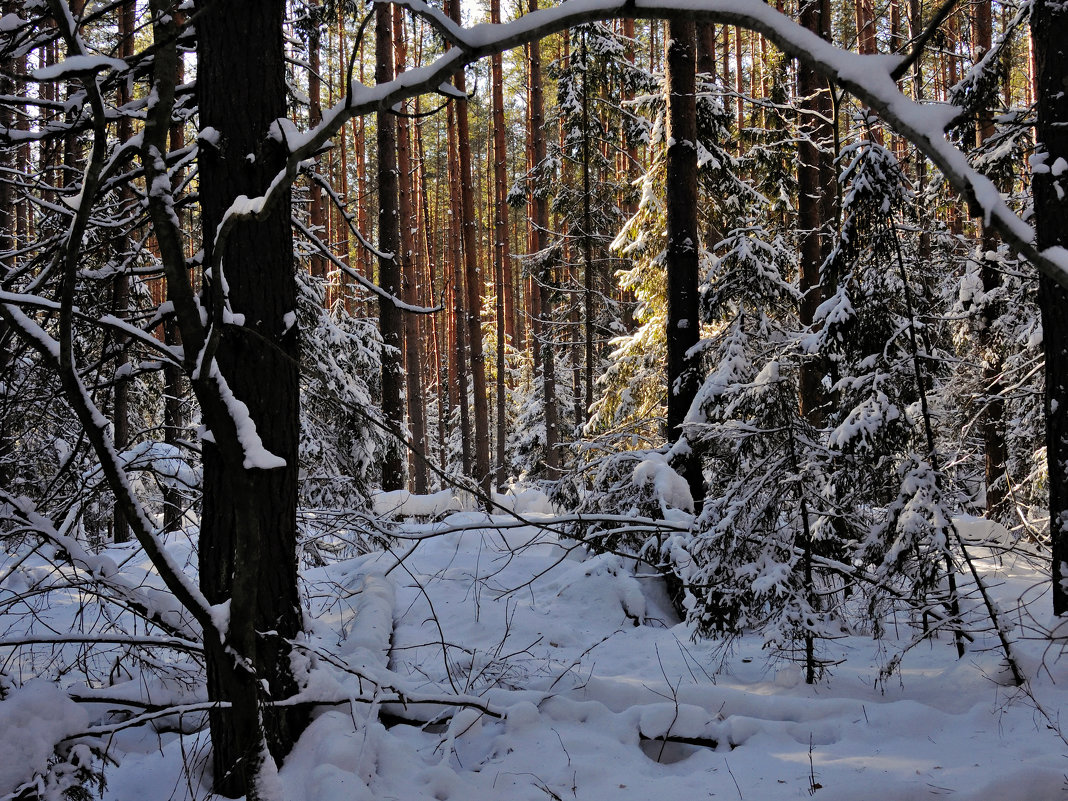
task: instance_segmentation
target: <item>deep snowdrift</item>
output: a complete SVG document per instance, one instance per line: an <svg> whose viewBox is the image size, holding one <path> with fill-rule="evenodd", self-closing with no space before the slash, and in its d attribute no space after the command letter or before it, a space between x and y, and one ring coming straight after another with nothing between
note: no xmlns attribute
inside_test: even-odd
<svg viewBox="0 0 1068 801"><path fill-rule="evenodd" d="M825 645L825 655L838 662L820 684L807 686L799 667L781 660L770 665L756 638L741 638L728 654L715 642L694 642L686 625L677 622L660 580L616 555L594 555L532 527L484 531L485 516L459 512L446 519L452 533L399 543L392 552L372 554L304 573L309 633L295 659L310 672L305 697L335 701L322 707L279 773L286 801L533 799L699 799L922 799L943 795L958 799L1060 799L1068 792L1068 746L1053 725L1067 699L1068 667L1058 644L1040 636L1051 623L1041 563L977 550L987 583L993 585L1031 683L1024 690L1010 687L995 638L980 631L960 661L949 637L921 643L904 655L899 671L880 680L880 667L916 633L902 617L881 643L859 633ZM161 726L125 729L106 739L114 764L104 765L105 798L127 801L208 797L206 734L193 732L200 714L192 711ZM0 779L21 775L61 731L78 731L105 718L107 705L77 705L51 687L35 681L0 704ZM153 693L172 702L198 700L195 689L183 695L130 664L128 681L106 691L112 696ZM76 629L78 604L46 610L52 626L64 632ZM136 552L113 547L108 556L129 571L139 565ZM425 525L408 527L418 537L431 531ZM971 524L968 535L983 533L981 524Z"/></svg>

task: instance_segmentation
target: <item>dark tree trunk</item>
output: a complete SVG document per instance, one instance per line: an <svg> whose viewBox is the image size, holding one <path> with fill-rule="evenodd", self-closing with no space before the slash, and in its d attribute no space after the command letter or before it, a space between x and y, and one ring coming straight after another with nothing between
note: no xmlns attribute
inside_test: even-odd
<svg viewBox="0 0 1068 801"><path fill-rule="evenodd" d="M1032 14L1031 28L1035 54L1037 107L1037 152L1045 157L1046 172L1035 171L1033 183L1037 244L1040 249L1068 246L1068 189L1064 176L1054 176L1050 168L1059 160L1068 160L1068 97L1063 82L1068 72L1068 7L1052 0L1036 0ZM1068 613L1068 515L1068 290L1043 274L1040 278L1039 302L1042 314L1045 357L1045 403L1052 571L1054 614L1061 615Z"/></svg>
<svg viewBox="0 0 1068 801"><path fill-rule="evenodd" d="M129 380L121 373L123 367L129 363L125 337L116 335L115 346L118 351L116 362L116 373L121 375L116 379L113 393L113 439L116 450L120 453L129 446ZM129 0L119 9L118 28L119 39L118 56L125 59L133 55L133 42L135 18L135 3ZM113 288L114 314L123 320L128 316L130 281L129 276L124 271L115 276ZM113 513L113 542L122 543L130 540L130 527L120 507L117 503ZM131 138L132 130L130 118L122 115L119 120L117 133L120 142L126 142ZM123 255L131 241L120 237L114 244L116 263L121 264L124 260ZM118 102L121 108L130 101L130 87L127 81L119 81ZM121 192L124 203L132 199L132 193L128 187Z"/></svg>
<svg viewBox="0 0 1068 801"><path fill-rule="evenodd" d="M412 489L417 494L427 493L425 399L423 395L422 368L423 351L419 328L419 316L406 311L403 315L403 325L405 349L405 373L408 416L412 445L409 461ZM420 300L416 275L416 249L413 233L418 223L413 204L414 186L411 164L411 148L407 118L399 116L396 120L397 130L397 160L399 182L400 248L403 289L403 300L410 305L418 305ZM400 6L393 6L395 70L398 74L404 70L407 54L403 21Z"/></svg>
<svg viewBox="0 0 1068 801"><path fill-rule="evenodd" d="M916 168L916 178L915 183L919 191L916 196L917 214L917 219L923 219L924 203L923 190L927 182L927 169L926 158L920 155L915 158ZM923 10L921 0L909 0L909 19L911 36L918 36L923 29ZM922 57L917 59L912 76L913 99L917 102L922 101L924 94L924 84L923 61ZM931 249L930 242L930 235L925 225L920 234L918 246L918 256L922 260L929 258Z"/></svg>
<svg viewBox="0 0 1068 801"><path fill-rule="evenodd" d="M1004 427L1004 401L1002 394L1005 388L1002 380L1003 362L1000 346L992 332L1002 311L988 300L983 307L980 321L979 342L983 364L984 411L982 421L985 463L986 508L988 516L995 516L1002 512L1005 505L1007 490L1005 472L1008 455ZM1001 284L1000 272L988 254L997 249L998 239L993 229L981 222L980 255L980 272L985 297L992 297ZM976 61L982 58L992 47L991 0L979 0L975 5L972 30ZM992 109L985 107L979 110L976 129L976 144L980 147L994 135L995 128Z"/></svg>
<svg viewBox="0 0 1068 801"><path fill-rule="evenodd" d="M683 423L700 387L699 363L690 352L699 340L698 279L699 240L697 212L698 200L697 166L695 22L671 20L666 51L668 99L667 136L668 140L666 212L667 220L667 367L668 399L666 437L669 442L676 442L684 435ZM687 481L696 504L700 504L705 493L700 457L689 446L676 457L674 465Z"/></svg>
<svg viewBox="0 0 1068 801"><path fill-rule="evenodd" d="M821 279L820 269L829 252L829 238L824 230L831 220L833 188L833 171L830 156L824 151L833 134L831 121L832 106L826 82L815 71L803 64L798 64L798 88L801 98L801 140L798 151L798 225L800 229L800 288L803 294L800 309L800 323L805 326L813 325L815 313L825 294L834 291L833 278L827 275ZM819 427L823 423L825 399L822 384L822 365L804 361L800 371L800 411L812 425ZM826 40L830 39L830 12L828 0L804 0L801 9L801 24Z"/></svg>
<svg viewBox="0 0 1068 801"><path fill-rule="evenodd" d="M199 551L201 587L210 604L230 604L225 642L207 635L206 650L209 698L232 703L232 707L210 712L215 791L230 798L257 792L252 782L262 761L264 740L276 760L285 756L305 725L305 714L299 710L273 711L262 702L287 698L296 691L287 642L301 631L302 621L296 571L297 450L299 425L298 342L292 315L296 307L289 195L262 220L236 223L221 254L215 254L213 238L205 236L205 264L222 263L233 313L245 316L243 325L212 321L223 328L215 368L247 412L264 447L285 464L264 470L240 455L204 441L203 514ZM262 196L285 157L268 133L272 121L287 116L283 40L284 0L232 0L222 14L208 2L198 6L198 100L201 126L218 131L218 147L201 147L199 158L199 194L204 232L214 232L237 196ZM211 310L215 276L206 276L205 306Z"/></svg>
<svg viewBox="0 0 1068 801"><path fill-rule="evenodd" d="M10 330L5 320L0 317L0 486L10 487L13 472L8 463L13 450L14 438L13 432L9 431L8 414L14 399L8 392L9 378L6 373L11 362L10 349ZM17 241L18 211L22 204L17 204L12 180L5 176L0 182L0 266L5 271L14 267L15 260L13 254ZM0 70L0 94L11 96L16 94L15 82L9 76L15 72L16 60L5 59ZM15 106L5 103L0 106L0 126L5 132L15 126ZM4 148L0 153L0 165L5 171L15 166L15 155L10 148ZM5 14L14 12L13 2L2 2L0 10Z"/></svg>
<svg viewBox="0 0 1068 801"><path fill-rule="evenodd" d="M534 290L536 298L535 337L539 337L542 374L542 395L545 430L545 461L546 473L549 478L556 478L560 469L559 442L559 421L556 396L555 357L553 346L551 325L545 325L543 321L550 320L552 311L552 267L548 260L539 256L534 267ZM547 150L544 127L544 104L541 74L541 53L539 40L529 44L529 72L531 104L529 123L533 162L535 166L544 164ZM549 229L549 205L546 193L541 187L535 187L533 201L534 210L532 252L544 255ZM529 0L530 13L538 10L537 0Z"/></svg>
<svg viewBox="0 0 1068 801"><path fill-rule="evenodd" d="M314 127L322 122L321 87L321 35L317 16L312 21L312 25L308 35L309 70L308 75L309 103L309 126ZM326 207L322 189L317 183L311 182L309 186L310 199L309 220L311 226L326 242L325 227ZM327 260L321 253L315 252L311 258L311 275L325 280L327 273Z"/></svg>
<svg viewBox="0 0 1068 801"><path fill-rule="evenodd" d="M178 365L166 363L163 368L164 387L163 432L164 442L177 448L180 444L184 429L183 398L185 394L185 384L182 379L182 370ZM168 484L162 490L163 512L163 529L167 532L179 531L183 522L183 492L176 486ZM169 347L181 344L179 326L172 316L163 323L163 340ZM169 136L170 148L173 152L185 147L185 131L181 122L170 125ZM182 59L176 59L176 85L184 84L184 67ZM181 25L181 14L177 21Z"/></svg>
<svg viewBox="0 0 1068 801"><path fill-rule="evenodd" d="M184 424L182 409L182 389L181 370L179 366L168 363L164 365L164 411L163 430L164 442L176 448L179 446ZM164 518L163 529L167 532L174 532L181 529L183 516L183 494L177 487L169 484L163 488L162 497ZM165 345L172 346L180 344L177 325L172 319L165 322L163 332Z"/></svg>
<svg viewBox="0 0 1068 801"><path fill-rule="evenodd" d="M582 82L582 177L583 187L582 210L583 288L583 368L581 395L576 386L576 437L580 436L588 418L589 410L593 403L594 341L594 286L595 282L593 244L591 165L591 152L589 63L585 30L582 35L582 48L581 57L584 68Z"/></svg>
<svg viewBox="0 0 1068 801"><path fill-rule="evenodd" d="M386 446L382 468L382 489L389 491L401 489L405 486L405 476L403 447L399 438L403 428L403 334L401 313L391 300L379 299L379 319L384 348L381 358L382 382L382 409L386 425L394 436L390 436ZM379 259L379 286L399 299L402 290L401 283L396 118L388 112L379 112L377 116L379 250L391 256ZM383 85L394 78L392 22L391 6L379 3L375 12L376 36L376 82Z"/></svg>

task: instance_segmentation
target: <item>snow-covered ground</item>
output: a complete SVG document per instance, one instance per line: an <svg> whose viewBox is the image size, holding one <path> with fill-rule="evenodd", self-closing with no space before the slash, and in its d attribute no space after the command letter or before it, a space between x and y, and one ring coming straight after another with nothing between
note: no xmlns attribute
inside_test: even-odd
<svg viewBox="0 0 1068 801"><path fill-rule="evenodd" d="M1055 726L1068 699L1068 660L1042 632L1052 624L1043 564L1012 555L979 560L985 577L994 588L1030 684L1022 690L1011 686L995 638L979 632L960 661L948 635L907 651L897 672L880 678L880 668L916 633L902 619L880 643L858 633L825 645L824 656L836 662L818 685L805 685L800 668L788 662L769 663L756 638L741 638L727 654L718 643L692 640L691 630L675 618L661 580L616 555L595 555L531 526L483 531L486 517L464 511L447 517L450 534L399 542L392 552L374 554L305 572L309 634L297 660L311 671L306 697L327 698L279 774L287 801L581 799L585 801L679 799L884 799L898 801L943 796L964 801L1068 798L1068 746ZM210 796L205 733L179 734L200 719L192 712L183 723L126 729L105 740L115 764L104 765L104 798L125 801L202 798ZM0 782L24 772L58 731L81 731L99 721L108 705L76 705L43 681L15 690L0 706ZM163 692L142 668L116 666L120 682L109 694ZM78 627L71 608L42 611L58 631ZM133 571L138 560L132 551L114 548L110 558ZM32 669L24 657L5 662L8 676ZM197 701L196 688L170 701ZM482 708L449 705L458 697ZM5 639L18 635L7 620ZM9 575L2 590L16 591Z"/></svg>

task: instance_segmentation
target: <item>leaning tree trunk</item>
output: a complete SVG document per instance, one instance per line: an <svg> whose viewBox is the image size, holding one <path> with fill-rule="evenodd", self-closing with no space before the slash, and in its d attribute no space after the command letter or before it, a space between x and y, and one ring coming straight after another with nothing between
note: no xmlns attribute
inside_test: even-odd
<svg viewBox="0 0 1068 801"><path fill-rule="evenodd" d="M668 441L675 442L684 436L683 423L700 386L699 364L691 353L699 338L698 282L699 241L697 211L698 191L697 179L696 68L695 54L696 27L693 21L672 20L669 24L667 51L668 118L666 135L668 140L666 209L667 223L667 282L668 304L667 333L667 377L668 393L666 435ZM705 492L700 459L691 447L685 447L676 457L674 465L687 481L696 504L700 504Z"/></svg>
<svg viewBox="0 0 1068 801"><path fill-rule="evenodd" d="M231 230L219 254L211 235L204 238L205 264L222 265L230 306L237 324L213 317L212 325L222 327L215 368L234 395L231 411L243 404L265 448L285 463L258 461L204 441L203 512L199 550L201 588L210 604L229 604L225 643L207 636L206 652L209 698L233 704L210 712L215 792L230 798L257 792L253 781L264 758L264 742L276 760L287 754L305 724L299 710L273 710L265 702L285 699L296 691L288 643L303 628L296 572L297 453L299 425L298 344L294 318L296 305L289 193L260 221L240 221ZM231 0L222 14L206 1L197 5L198 97L201 128L218 132L214 145L202 145L199 156L199 191L203 232L215 232L235 198L261 196L283 163L284 153L267 132L274 121L287 116L283 30L284 0ZM204 308L212 309L219 275L206 275Z"/></svg>
<svg viewBox="0 0 1068 801"><path fill-rule="evenodd" d="M1033 183L1037 244L1040 249L1068 246L1068 187L1064 174L1054 175L1055 165L1068 159L1068 94L1064 90L1064 76L1068 74L1068 7L1052 0L1035 0L1031 23L1036 65L1037 121L1037 153L1043 158L1044 170L1036 169ZM1043 273L1040 278L1039 300L1042 316L1045 357L1045 404L1053 594L1053 612L1059 616L1068 613L1068 513L1068 291Z"/></svg>

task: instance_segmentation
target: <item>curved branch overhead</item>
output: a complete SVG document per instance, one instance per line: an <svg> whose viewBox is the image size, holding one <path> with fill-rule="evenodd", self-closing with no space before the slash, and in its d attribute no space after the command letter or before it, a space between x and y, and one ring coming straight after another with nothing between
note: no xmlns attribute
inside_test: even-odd
<svg viewBox="0 0 1068 801"><path fill-rule="evenodd" d="M1061 248L1038 249L1032 227L1008 208L994 184L970 165L965 154L948 141L943 133L962 110L951 105L915 102L900 91L895 78L906 58L895 55L857 55L825 41L771 6L752 0L571 0L556 7L535 11L508 23L462 27L422 0L398 0L398 4L429 22L451 47L431 64L406 71L391 82L372 86L352 86L346 98L324 114L322 123L292 143L286 173L279 175L259 208L263 214L295 177L299 163L313 155L352 118L380 111L388 111L407 98L426 93L437 93L454 73L485 57L518 47L585 22L624 17L652 19L692 18L707 22L732 25L759 32L786 54L803 62L864 102L870 110L912 143L941 170L951 185L964 197L972 214L999 231L1006 241L1046 275L1068 288L1068 253Z"/></svg>

